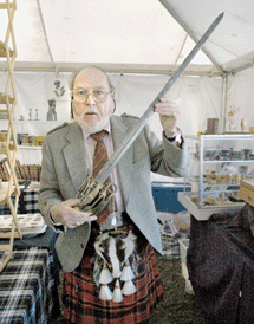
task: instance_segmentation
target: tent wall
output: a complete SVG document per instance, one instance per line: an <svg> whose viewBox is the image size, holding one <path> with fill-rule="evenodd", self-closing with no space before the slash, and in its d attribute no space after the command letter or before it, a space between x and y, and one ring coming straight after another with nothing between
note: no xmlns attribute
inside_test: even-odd
<svg viewBox="0 0 254 324"><path fill-rule="evenodd" d="M254 68L237 73L236 75L228 77L227 101L227 113L230 109L231 105L233 110L239 109L236 113L234 118L235 120L235 130L240 132L241 128L241 118L246 118L246 130L248 131L250 127L254 127L254 93L253 89L254 81Z"/></svg>
<svg viewBox="0 0 254 324"><path fill-rule="evenodd" d="M196 135L198 130L203 131L206 127L206 121L208 117L215 117L220 118L221 114L222 98L222 82L221 78L197 77L191 77L185 76L180 79L170 92L170 97L181 102L183 116L179 123L179 127L183 130L184 134L192 135ZM70 100L69 89L70 73L62 73L57 76L53 73L47 72L43 73L31 72L16 72L15 77L16 89L18 96L18 103L15 109L14 120L17 122L22 114L27 121L29 110L32 109L32 118L34 118L35 109L38 109L39 117L40 121L45 121L48 107L47 100L55 97L53 91L54 89L53 82L57 79L61 81L61 85L65 86L66 92L64 96L57 100L57 106L58 120L63 122L69 120L70 116ZM116 88L116 93L117 115L124 113L137 116L141 116L163 87L169 77L165 75L119 74L110 74L112 81ZM152 130L156 132L159 137L161 137L162 130L157 113L151 119L149 123ZM3 86L6 75L4 72L0 74L0 91L4 91ZM40 135L36 133L41 131L37 125L30 130L31 135ZM44 131L53 126L48 124Z"/></svg>

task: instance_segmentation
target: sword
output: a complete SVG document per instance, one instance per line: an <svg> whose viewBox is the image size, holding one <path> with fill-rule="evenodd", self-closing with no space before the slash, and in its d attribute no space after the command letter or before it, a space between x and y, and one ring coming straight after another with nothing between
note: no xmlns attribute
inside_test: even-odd
<svg viewBox="0 0 254 324"><path fill-rule="evenodd" d="M176 71L166 84L162 90L152 102L137 123L126 136L124 140L114 153L112 155L110 159L106 162L104 166L99 172L95 179L96 181L104 183L104 182L110 174L113 168L115 168L119 161L135 140L146 124L151 116L155 113L154 108L155 106L163 96L167 95L170 90L181 76L197 53L205 43L210 36L221 21L223 17L223 13L221 13L214 21L209 27L207 31L203 35L189 54L185 59L180 67Z"/></svg>
<svg viewBox="0 0 254 324"><path fill-rule="evenodd" d="M113 168L115 168L118 162L129 148L142 130L149 119L154 113L154 107L159 102L160 98L166 95L181 76L191 61L215 29L222 19L223 13L215 19L206 32L197 43L193 49L174 74L165 85L161 92L157 96L149 106L137 123L126 136L124 140L118 148L112 155L110 159L99 172L95 180L89 172L86 176L86 179L79 189L77 197L80 201L77 207L79 209L88 212L92 212L97 215L97 211L102 210L109 202L113 194L113 190L109 189L109 185L103 184L110 174Z"/></svg>

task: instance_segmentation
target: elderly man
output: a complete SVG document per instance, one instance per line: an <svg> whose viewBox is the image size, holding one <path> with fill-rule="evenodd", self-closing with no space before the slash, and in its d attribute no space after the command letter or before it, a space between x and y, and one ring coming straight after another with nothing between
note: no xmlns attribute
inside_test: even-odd
<svg viewBox="0 0 254 324"><path fill-rule="evenodd" d="M76 208L78 203L77 194L88 172L96 176L100 158L103 154L109 157L120 144L138 119L130 116L113 116L115 101L112 84L106 73L97 67L88 66L74 74L71 84L72 104L75 118L74 122L63 125L49 132L44 141L43 158L39 197L39 207L48 226L60 233L56 244L58 256L64 271L64 302L65 308L64 317L71 323L148 323L150 315L157 303L162 300L163 291L155 256L154 248L161 253L162 249L155 208L151 195L150 178L150 171L175 177L187 175L189 167L189 159L188 150L182 136L176 137L176 124L181 116L181 108L169 98L164 97L156 107L164 129L162 143L146 126L112 172L110 179L117 189L105 210L96 215Z"/></svg>

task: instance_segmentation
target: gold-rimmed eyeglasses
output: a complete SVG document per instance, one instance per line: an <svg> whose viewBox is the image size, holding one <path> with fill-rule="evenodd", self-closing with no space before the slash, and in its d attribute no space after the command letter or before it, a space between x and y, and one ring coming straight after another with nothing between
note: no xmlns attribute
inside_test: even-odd
<svg viewBox="0 0 254 324"><path fill-rule="evenodd" d="M88 96L91 94L94 100L94 101L102 103L106 101L107 95L111 93L113 91L106 92L105 90L97 89L90 90L83 88L85 89L77 89L72 91L73 97L73 99L81 103L87 102L86 101Z"/></svg>

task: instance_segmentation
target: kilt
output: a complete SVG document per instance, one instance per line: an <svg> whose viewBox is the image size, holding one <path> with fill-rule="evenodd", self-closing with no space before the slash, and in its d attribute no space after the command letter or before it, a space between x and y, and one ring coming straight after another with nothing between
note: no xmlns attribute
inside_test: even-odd
<svg viewBox="0 0 254 324"><path fill-rule="evenodd" d="M154 250L148 241L143 238L137 241L138 248L142 243L142 249L139 250L137 265L137 274L135 283L138 292L123 297L123 302L117 303L110 300L103 300L98 297L99 290L93 280L93 266L91 261L91 257L93 253L93 242L98 233L92 231L91 237L86 247L84 255L80 263L79 267L70 273L64 273L63 301L65 306L64 313L64 317L69 323L88 324L122 324L149 323L150 314L152 313L158 303L162 301L163 297L163 289L161 280L159 274L156 258ZM128 231L131 226L128 226L120 229ZM137 235L143 235L140 231ZM133 233L136 232L134 227Z"/></svg>

